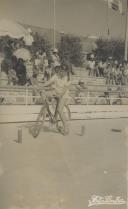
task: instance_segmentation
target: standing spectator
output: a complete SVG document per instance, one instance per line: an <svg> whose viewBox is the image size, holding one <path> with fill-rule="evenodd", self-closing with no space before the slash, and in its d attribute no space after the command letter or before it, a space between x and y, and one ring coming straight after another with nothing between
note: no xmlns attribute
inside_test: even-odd
<svg viewBox="0 0 128 209"><path fill-rule="evenodd" d="M117 62L119 61L115 60L114 63L116 66L117 67L119 63Z"/></svg>
<svg viewBox="0 0 128 209"><path fill-rule="evenodd" d="M36 68L40 69L40 62L39 55L37 53L35 56L34 64L36 67Z"/></svg>
<svg viewBox="0 0 128 209"><path fill-rule="evenodd" d="M0 85L1 83L2 71L2 64L4 57L4 56L1 52L0 54Z"/></svg>
<svg viewBox="0 0 128 209"><path fill-rule="evenodd" d="M123 76L124 85L127 85L128 83L128 64L127 63L124 65Z"/></svg>
<svg viewBox="0 0 128 209"><path fill-rule="evenodd" d="M17 67L17 71L16 71L19 82L18 84L21 85L25 85L26 83L26 68L24 62L24 60L20 58L19 57Z"/></svg>
<svg viewBox="0 0 128 209"><path fill-rule="evenodd" d="M94 74L95 65L95 61L92 57L88 62L88 64L89 76L93 76Z"/></svg>
<svg viewBox="0 0 128 209"><path fill-rule="evenodd" d="M53 68L57 66L60 66L60 59L58 54L58 50L56 49L54 49L52 55L51 54Z"/></svg>
<svg viewBox="0 0 128 209"><path fill-rule="evenodd" d="M102 59L99 63L98 67L99 69L99 74L100 78L102 76L104 76L104 68Z"/></svg>
<svg viewBox="0 0 128 209"><path fill-rule="evenodd" d="M47 81L52 77L52 70L50 65L49 65L45 67L44 76L44 80Z"/></svg>
<svg viewBox="0 0 128 209"><path fill-rule="evenodd" d="M114 85L115 84L115 80L116 70L116 66L114 64L111 68L110 73L110 84Z"/></svg>
<svg viewBox="0 0 128 209"><path fill-rule="evenodd" d="M44 51L42 58L41 59L41 63L43 70L44 72L45 70L48 66L48 61L46 53Z"/></svg>
<svg viewBox="0 0 128 209"><path fill-rule="evenodd" d="M123 67L121 63L119 66L118 80L118 85L123 85Z"/></svg>
<svg viewBox="0 0 128 209"><path fill-rule="evenodd" d="M99 77L99 63L97 61L95 64L94 72L94 76Z"/></svg>
<svg viewBox="0 0 128 209"><path fill-rule="evenodd" d="M12 66L12 67L16 72L17 62L17 57L13 55L11 58Z"/></svg>
<svg viewBox="0 0 128 209"><path fill-rule="evenodd" d="M111 64L109 62L105 70L106 84L109 85L110 83L110 76L111 68Z"/></svg>
<svg viewBox="0 0 128 209"><path fill-rule="evenodd" d="M116 69L115 76L115 84L118 85L119 83L119 78L120 70L119 65Z"/></svg>
<svg viewBox="0 0 128 209"><path fill-rule="evenodd" d="M42 50L39 50L37 54L36 54L39 60L38 66L41 72L42 71L44 70L43 67L43 62L45 53L42 52Z"/></svg>
<svg viewBox="0 0 128 209"><path fill-rule="evenodd" d="M107 66L107 62L105 61L103 61L103 69L105 70Z"/></svg>
<svg viewBox="0 0 128 209"><path fill-rule="evenodd" d="M106 102L107 105L110 105L110 91L112 90L106 89L108 90L104 92L104 95Z"/></svg>
<svg viewBox="0 0 128 209"><path fill-rule="evenodd" d="M35 97L37 96L41 96L40 95L39 91L35 88L38 84L37 73L33 72L33 74L31 78L30 79L30 83L33 87L32 93L33 97L33 102L35 102L39 100Z"/></svg>
<svg viewBox="0 0 128 209"><path fill-rule="evenodd" d="M71 62L70 58L71 57L67 54L66 53L62 60L62 63L61 63L64 70L67 72L68 80L70 80L71 75L75 75L74 74Z"/></svg>

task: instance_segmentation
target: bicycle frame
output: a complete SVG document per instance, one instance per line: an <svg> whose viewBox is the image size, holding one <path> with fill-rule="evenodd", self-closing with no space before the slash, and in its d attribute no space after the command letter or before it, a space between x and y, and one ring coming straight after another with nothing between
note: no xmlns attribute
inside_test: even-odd
<svg viewBox="0 0 128 209"><path fill-rule="evenodd" d="M64 113L63 113L60 115L57 111L57 115L58 115L60 119L58 120L54 120L54 116L51 111L49 107L48 100L47 102L47 98L45 98L44 103L44 104L41 109L39 114L38 115L37 120L36 118L36 123L35 123L33 131L31 129L30 131L33 136L34 137L36 138L39 134L41 127L42 127L45 120L47 113L50 119L50 122L56 124L56 126L59 132L63 133L65 135L65 129L67 128L66 124L66 120L64 116ZM66 104L63 106L67 108L65 109L67 109L69 118L71 118L71 115L70 110L67 104ZM64 131L63 129L62 131L62 128L59 126L59 122L62 122L63 126ZM56 112L56 107L55 110Z"/></svg>

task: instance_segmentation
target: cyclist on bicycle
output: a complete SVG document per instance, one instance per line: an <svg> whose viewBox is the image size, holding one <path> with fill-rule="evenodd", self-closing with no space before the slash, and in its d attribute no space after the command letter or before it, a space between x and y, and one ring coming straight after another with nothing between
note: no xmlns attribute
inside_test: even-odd
<svg viewBox="0 0 128 209"><path fill-rule="evenodd" d="M58 114L63 123L64 127L64 134L68 134L68 127L65 116L63 112L64 107L67 102L69 89L70 83L70 81L68 79L67 72L61 66L57 66L54 68L55 72L55 73L50 80L46 81L42 86L41 84L41 89L47 87L46 94L49 97L53 97L55 98L57 102L55 111L54 116L52 120L53 123L56 123Z"/></svg>

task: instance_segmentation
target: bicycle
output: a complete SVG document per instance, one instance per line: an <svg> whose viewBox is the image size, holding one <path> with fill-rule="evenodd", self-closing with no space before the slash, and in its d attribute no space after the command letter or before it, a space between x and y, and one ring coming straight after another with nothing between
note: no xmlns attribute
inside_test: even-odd
<svg viewBox="0 0 128 209"><path fill-rule="evenodd" d="M59 112L57 112L57 118L55 121L54 114L55 110L53 113L52 110L50 108L49 102L49 98L46 97L44 100L44 103L40 111L40 113L39 113L33 128L34 129L30 128L30 132L34 138L38 137L39 134L41 129L42 128L46 118L49 117L49 119L50 123L55 124L57 129L61 134L66 135L69 133L69 129L67 124L65 115L64 110L60 116ZM71 119L71 114L68 104L66 104L65 103L64 108L66 108L68 114L68 118Z"/></svg>

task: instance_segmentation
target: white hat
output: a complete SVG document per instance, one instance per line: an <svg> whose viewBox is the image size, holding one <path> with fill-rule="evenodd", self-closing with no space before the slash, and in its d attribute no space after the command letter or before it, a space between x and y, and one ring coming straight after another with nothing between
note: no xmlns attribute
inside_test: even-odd
<svg viewBox="0 0 128 209"><path fill-rule="evenodd" d="M61 66L60 63L56 62L53 64L54 68L57 67Z"/></svg>
<svg viewBox="0 0 128 209"><path fill-rule="evenodd" d="M92 54L89 56L93 59L94 58L94 54Z"/></svg>
<svg viewBox="0 0 128 209"><path fill-rule="evenodd" d="M46 52L44 52L43 55L46 56Z"/></svg>
<svg viewBox="0 0 128 209"><path fill-rule="evenodd" d="M29 33L33 33L32 32L31 28L29 28L27 29Z"/></svg>
<svg viewBox="0 0 128 209"><path fill-rule="evenodd" d="M114 64L118 64L118 61L116 60L115 59Z"/></svg>
<svg viewBox="0 0 128 209"><path fill-rule="evenodd" d="M53 51L54 53L58 53L58 49L54 48Z"/></svg>

